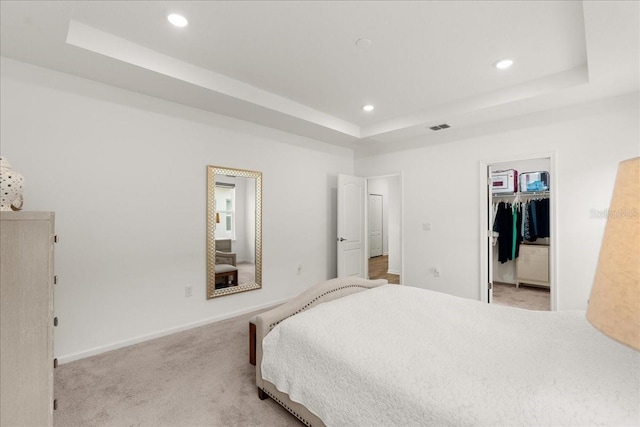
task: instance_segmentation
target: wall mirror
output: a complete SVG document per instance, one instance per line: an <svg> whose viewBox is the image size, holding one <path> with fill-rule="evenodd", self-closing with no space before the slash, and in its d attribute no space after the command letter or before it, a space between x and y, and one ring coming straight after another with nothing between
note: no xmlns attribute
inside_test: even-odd
<svg viewBox="0 0 640 427"><path fill-rule="evenodd" d="M254 171L228 168L208 165L207 170L207 299L262 288L262 243L261 239L262 173Z"/></svg>

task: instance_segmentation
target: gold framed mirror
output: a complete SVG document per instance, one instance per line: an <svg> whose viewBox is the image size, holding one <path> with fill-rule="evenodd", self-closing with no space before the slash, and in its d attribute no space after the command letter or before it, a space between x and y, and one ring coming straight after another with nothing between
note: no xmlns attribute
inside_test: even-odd
<svg viewBox="0 0 640 427"><path fill-rule="evenodd" d="M262 288L262 235L261 231L262 217L262 172L207 165L207 299L258 289Z"/></svg>

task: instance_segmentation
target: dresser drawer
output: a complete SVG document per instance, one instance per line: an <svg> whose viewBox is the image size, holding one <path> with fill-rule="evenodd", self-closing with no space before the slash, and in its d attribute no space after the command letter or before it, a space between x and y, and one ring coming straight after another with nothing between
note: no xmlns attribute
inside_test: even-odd
<svg viewBox="0 0 640 427"><path fill-rule="evenodd" d="M529 283L543 285L549 285L549 246L527 245L521 245L519 251L519 256L517 259L517 277L519 283Z"/></svg>

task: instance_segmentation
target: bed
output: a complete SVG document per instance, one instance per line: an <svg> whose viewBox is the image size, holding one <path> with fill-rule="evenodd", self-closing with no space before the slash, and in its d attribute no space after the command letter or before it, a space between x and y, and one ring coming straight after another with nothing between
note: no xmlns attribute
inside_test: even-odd
<svg viewBox="0 0 640 427"><path fill-rule="evenodd" d="M261 398L271 397L307 425L363 426L458 425L640 425L640 353L612 340L593 328L580 311L542 312L492 305L408 286L388 285L385 280L372 281L356 278L343 278L320 283L289 302L256 317L256 381Z"/></svg>

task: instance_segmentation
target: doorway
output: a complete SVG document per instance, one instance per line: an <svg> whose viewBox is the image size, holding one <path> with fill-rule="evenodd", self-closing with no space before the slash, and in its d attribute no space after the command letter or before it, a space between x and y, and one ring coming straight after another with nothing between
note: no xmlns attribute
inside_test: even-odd
<svg viewBox="0 0 640 427"><path fill-rule="evenodd" d="M337 201L337 277L385 278L391 283L401 284L403 267L402 252L402 175L398 174L366 178L342 174L338 174ZM374 257L370 264L369 211L369 192L382 196L382 255ZM369 274L372 267L373 275Z"/></svg>
<svg viewBox="0 0 640 427"><path fill-rule="evenodd" d="M368 278L373 279L385 279L394 284L400 284L401 259L401 198L400 175L387 176L367 178L368 210L367 218L368 230Z"/></svg>
<svg viewBox="0 0 640 427"><path fill-rule="evenodd" d="M481 285L481 300L498 305L504 305L534 310L556 310L555 256L556 232L554 193L555 172L553 153L545 155L481 163L482 185L481 228L483 237L481 241L481 266L483 281ZM541 177L540 182L532 181Z"/></svg>
<svg viewBox="0 0 640 427"><path fill-rule="evenodd" d="M369 193L369 219L368 223L369 227L369 258L383 256L383 195L379 194L373 194Z"/></svg>
<svg viewBox="0 0 640 427"><path fill-rule="evenodd" d="M389 259L388 255L380 255L382 256L373 257L369 258L368 262L369 268L369 278L373 280L374 279L385 279L391 284L400 284L400 274L395 274L389 273Z"/></svg>

